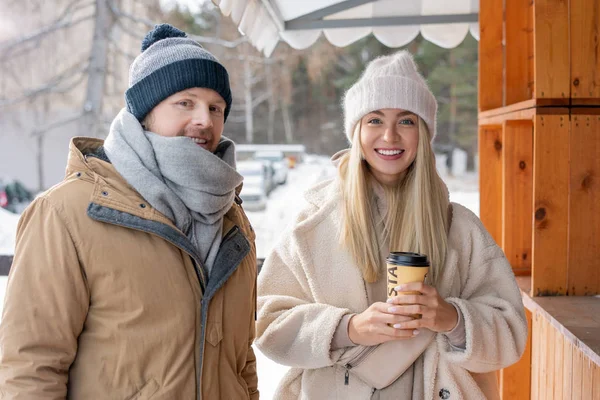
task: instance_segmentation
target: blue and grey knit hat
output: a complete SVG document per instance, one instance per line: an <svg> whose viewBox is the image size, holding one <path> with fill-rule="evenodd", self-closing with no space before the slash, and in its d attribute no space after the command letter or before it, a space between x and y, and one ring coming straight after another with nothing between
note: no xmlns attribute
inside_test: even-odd
<svg viewBox="0 0 600 400"><path fill-rule="evenodd" d="M187 37L186 33L168 24L160 24L148 33L142 42L141 53L131 65L129 73L129 87L125 94L128 111L132 113L141 122L153 108L166 98L176 93L189 88L198 87L212 89L222 96L226 103L224 114L225 121L230 111L232 99L228 74L226 70L211 53L206 50L197 42Z"/></svg>

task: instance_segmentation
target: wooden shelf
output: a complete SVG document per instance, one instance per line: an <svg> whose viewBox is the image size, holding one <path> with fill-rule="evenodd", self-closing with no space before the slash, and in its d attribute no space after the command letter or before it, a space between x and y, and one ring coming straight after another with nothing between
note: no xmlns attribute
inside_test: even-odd
<svg viewBox="0 0 600 400"><path fill-rule="evenodd" d="M517 277L517 283L521 290L525 307L533 314L540 313L546 320L587 357L600 367L600 296L565 296L531 297L531 277Z"/></svg>

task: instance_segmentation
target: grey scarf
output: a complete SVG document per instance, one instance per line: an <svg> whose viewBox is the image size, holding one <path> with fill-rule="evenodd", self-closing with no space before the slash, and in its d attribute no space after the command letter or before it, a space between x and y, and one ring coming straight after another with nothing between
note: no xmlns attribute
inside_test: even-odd
<svg viewBox="0 0 600 400"><path fill-rule="evenodd" d="M144 130L138 120L130 113L123 108L112 123L109 134L104 145L106 153L116 169L134 189L138 191L149 204L170 219L191 241L197 249L208 272L212 269L221 242L223 217L232 205L235 197L235 188L241 184L243 177L235 171L235 147L232 141L223 136L214 154L200 147L187 137L164 137Z"/></svg>

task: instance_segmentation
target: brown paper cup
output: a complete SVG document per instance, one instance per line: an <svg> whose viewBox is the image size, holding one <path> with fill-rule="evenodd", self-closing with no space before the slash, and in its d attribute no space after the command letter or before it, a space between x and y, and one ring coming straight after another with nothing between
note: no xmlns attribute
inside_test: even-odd
<svg viewBox="0 0 600 400"><path fill-rule="evenodd" d="M395 287L401 284L415 282L423 282L429 270L429 261L425 255L415 253L397 252L393 252L388 256L387 263L387 295L388 299L399 295L408 295L419 294L419 292L410 291L408 292L396 292ZM416 319L421 318L421 314L413 314L412 317Z"/></svg>

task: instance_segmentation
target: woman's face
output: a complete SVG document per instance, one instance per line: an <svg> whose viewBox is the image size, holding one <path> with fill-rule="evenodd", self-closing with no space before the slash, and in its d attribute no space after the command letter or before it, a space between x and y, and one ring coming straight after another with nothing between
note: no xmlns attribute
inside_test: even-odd
<svg viewBox="0 0 600 400"><path fill-rule="evenodd" d="M416 156L419 137L418 118L414 113L400 109L381 109L366 114L361 120L362 125L360 139L361 146L364 157L370 168L372 174L380 183L388 185L396 183L403 178L407 170L414 160Z"/></svg>

